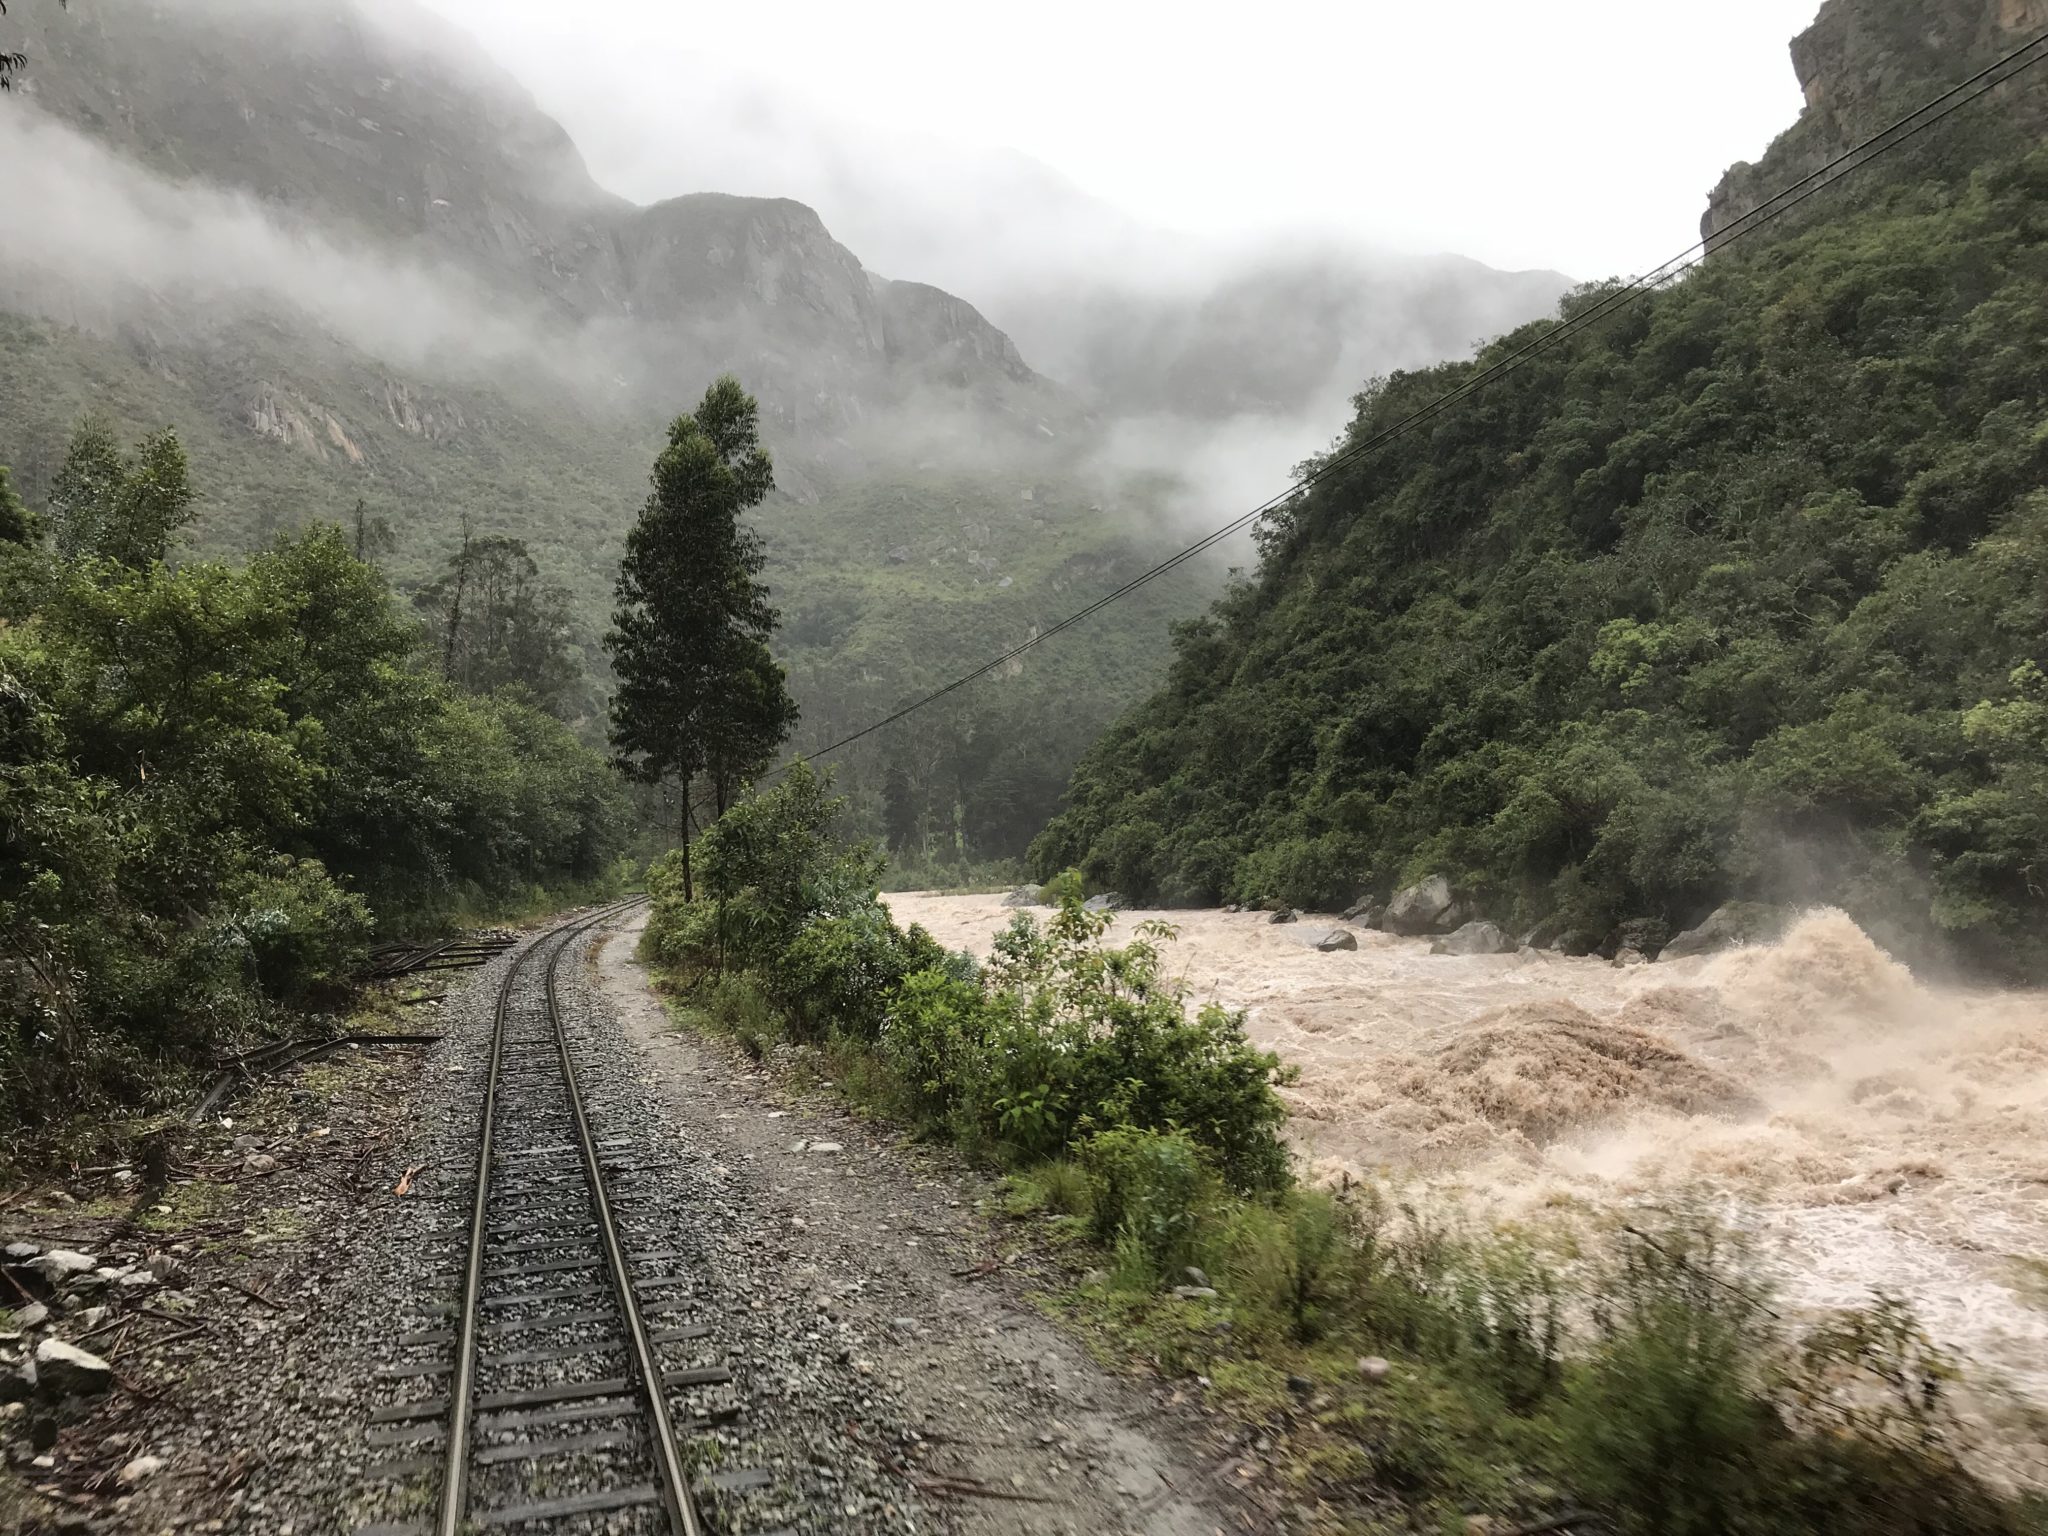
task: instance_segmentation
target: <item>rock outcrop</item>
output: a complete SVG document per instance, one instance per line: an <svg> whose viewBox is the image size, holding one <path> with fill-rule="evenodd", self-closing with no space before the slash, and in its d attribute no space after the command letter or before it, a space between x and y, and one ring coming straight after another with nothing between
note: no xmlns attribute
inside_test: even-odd
<svg viewBox="0 0 2048 1536"><path fill-rule="evenodd" d="M1656 959L1671 937L1669 925L1660 918L1643 917L1626 920L1617 926L1600 947L1600 953L1611 959L1624 952L1632 951L1647 959Z"/></svg>
<svg viewBox="0 0 2048 1536"><path fill-rule="evenodd" d="M105 1392L112 1385L113 1371L107 1360L56 1338L46 1338L37 1345L33 1357L38 1393L49 1396L85 1396Z"/></svg>
<svg viewBox="0 0 2048 1536"><path fill-rule="evenodd" d="M1496 924L1481 919L1464 924L1452 932L1435 940L1430 953L1438 955L1489 955L1511 953L1518 948L1516 941Z"/></svg>
<svg viewBox="0 0 2048 1536"><path fill-rule="evenodd" d="M1700 230L1710 253L1745 215L1914 109L1970 77L2048 26L2048 0L1826 0L1813 23L1791 42L1791 60L1806 101L1798 122L1773 143L1759 162L1733 165L1710 195ZM2048 95L2025 77L1996 91L1996 100L1963 111L1904 155L1887 156L1888 166L1924 165L1927 157L1952 153L1960 167L1976 156L1970 141L1981 133L2048 125Z"/></svg>

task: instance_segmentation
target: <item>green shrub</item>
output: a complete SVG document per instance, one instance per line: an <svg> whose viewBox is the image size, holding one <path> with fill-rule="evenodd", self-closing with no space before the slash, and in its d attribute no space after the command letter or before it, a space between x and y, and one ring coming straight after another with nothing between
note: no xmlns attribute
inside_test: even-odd
<svg viewBox="0 0 2048 1536"><path fill-rule="evenodd" d="M1483 1377L1511 1410L1526 1413L1538 1407L1562 1382L1563 1288L1558 1276L1524 1242L1511 1238L1496 1238L1471 1249L1459 1271L1456 1300L1464 1350Z"/></svg>
<svg viewBox="0 0 2048 1536"><path fill-rule="evenodd" d="M778 962L763 974L767 985L785 1006L800 1037L815 1040L834 1029L852 1038L871 1042L880 1035L889 1006L907 976L931 959L936 948L920 931L915 939L897 929L882 904L870 899L841 911L814 916L793 937Z"/></svg>
<svg viewBox="0 0 2048 1536"><path fill-rule="evenodd" d="M1079 1146L1079 1159L1088 1176L1090 1217L1097 1240L1115 1244L1120 1279L1142 1286L1157 1285L1193 1262L1199 1212L1213 1181L1198 1149L1184 1133L1151 1131L1128 1126L1096 1133Z"/></svg>
<svg viewBox="0 0 2048 1536"><path fill-rule="evenodd" d="M1363 851L1349 839L1327 836L1313 841L1298 836L1258 846L1238 862L1230 885L1237 899L1253 904L1275 902L1306 909L1329 909L1354 895Z"/></svg>
<svg viewBox="0 0 2048 1536"><path fill-rule="evenodd" d="M941 969L923 969L904 979L881 1031L879 1048L901 1087L906 1114L923 1129L934 1130L947 1126L969 1085L975 1080L986 1043L987 1007L980 988Z"/></svg>
<svg viewBox="0 0 2048 1536"><path fill-rule="evenodd" d="M1189 1019L1183 989L1164 978L1157 942L1173 931L1155 923L1141 924L1132 944L1114 949L1099 942L1109 920L1069 899L1046 927L1022 913L997 941L985 981L997 1010L988 1045L987 1080L1013 1120L1028 1122L1031 1137L1008 1136L1027 1153L1048 1151L1096 1131L1120 1126L1181 1131L1203 1149L1228 1187L1243 1192L1278 1189L1289 1181L1288 1154L1278 1134L1285 1113L1273 1085L1285 1077L1277 1056L1254 1049L1245 1034L1245 1015L1210 1005Z"/></svg>
<svg viewBox="0 0 2048 1536"><path fill-rule="evenodd" d="M361 960L374 924L364 898L337 885L318 861L274 855L229 884L225 895L230 909L221 929L223 938L245 947L258 982L273 998L298 999L341 982Z"/></svg>
<svg viewBox="0 0 2048 1536"><path fill-rule="evenodd" d="M1272 1201L1227 1200L1213 1206L1198 1235L1199 1261L1237 1310L1241 1327L1257 1334L1306 1344L1323 1337L1350 1296L1355 1255L1343 1206L1325 1190L1295 1190Z"/></svg>
<svg viewBox="0 0 2048 1536"><path fill-rule="evenodd" d="M1039 900L1048 905L1057 907L1084 900L1087 894L1084 877L1078 868L1068 868L1050 878L1039 889Z"/></svg>
<svg viewBox="0 0 2048 1536"><path fill-rule="evenodd" d="M730 973L708 979L693 1000L695 1009L717 1029L731 1036L754 1060L762 1060L787 1037L784 1016L748 974Z"/></svg>
<svg viewBox="0 0 2048 1536"><path fill-rule="evenodd" d="M1010 1175L1005 1209L1011 1214L1019 1216L1037 1214L1075 1218L1087 1223L1092 1231L1093 1189L1088 1170L1078 1161L1068 1158L1055 1158Z"/></svg>

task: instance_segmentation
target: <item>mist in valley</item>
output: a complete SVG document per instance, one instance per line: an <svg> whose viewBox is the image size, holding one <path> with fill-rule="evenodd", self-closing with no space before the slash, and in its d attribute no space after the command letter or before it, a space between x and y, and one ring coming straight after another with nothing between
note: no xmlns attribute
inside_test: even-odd
<svg viewBox="0 0 2048 1536"><path fill-rule="evenodd" d="M307 890L376 890L350 943L375 923L523 912L547 892L653 887L670 959L711 954L709 906L668 857L694 789L747 815L798 757L831 756L788 914L729 933L762 886L720 887L703 1019L728 1006L749 1073L800 1058L847 1081L874 1070L872 1105L902 1120L916 1093L952 1096L917 1133L1027 1176L1042 1152L1088 1194L1111 1188L1099 1128L1175 1141L1185 1117L1103 1122L1037 1083L1005 1083L1000 1135L962 1127L996 1071L1050 1080L1134 1020L1209 1065L1119 1064L1116 1113L1182 1072L1239 1069L1246 1113L1287 1168L1270 1188L1231 1186L1188 1150L1186 1222L1329 1213L1328 1243L1381 1192L1417 1233L1470 1231L1487 1285L1552 1262L1572 1283L1626 1224L1683 1207L1756 1244L1754 1275L1793 1324L1903 1295L1987 1384L1971 1405L2014 1484L2047 1487L2048 1011L2039 958L2047 683L2038 369L2048 318L2016 231L2037 223L2039 134L1966 188L1910 185L1894 200L1817 204L1764 260L1720 261L1648 294L1630 322L1551 331L1561 346L1491 382L1479 409L1433 416L1447 374L1415 378L1557 312L1580 282L1645 267L1687 243L1726 190L1793 176L1951 49L1920 0L1829 0L1823 19L1883 11L1892 30L1845 24L1784 66L1818 0L1738 0L1704 26L1627 0L1582 0L1569 22L1508 0L1453 11L1283 5L1240 30L1194 25L1154 6L1051 5L1026 16L912 2L881 14L794 0L794 10L688 13L625 0L597 16L552 0L9 0L0 49L21 46L19 88L0 98L0 525L71 584L19 577L9 662L109 741L91 814L162 794L149 753L93 713L128 686L121 626L154 592L291 591L294 622L339 589L381 647L335 739L412 711L366 834L319 775L360 771L340 752L276 820L222 839L207 910L226 927L289 871ZM766 769L720 777L708 748L622 788L616 698L633 694L621 558L670 424L727 372L757 401L774 491L705 510L725 463L652 502L676 541L664 577L734 594L759 670L742 674L722 640L691 633L643 673L759 688ZM131 569L57 526L67 439L87 416L108 422L117 480L143 435L172 426L189 457L196 517ZM1310 1313L1310 1224L1279 1227L1294 1307L1275 1381L1385 1402L1346 1297ZM526 602L522 675L455 666L473 547L488 547L491 602ZM1152 581L1175 551L1286 493L1352 427L1383 440L1362 472L1328 477L1290 501L1272 539L1241 532ZM325 728L285 624L278 661L221 692L291 708L279 762L318 756ZM1183 1252L1132 1284L1133 1306L1235 1304L1246 1277ZM1034 965L985 977L995 933L1065 893L1063 923ZM903 990L928 981L949 1010L927 1080L887 1055L907 1048ZM1973 0L1971 46L1999 44L2048 0ZM464 808L437 821L418 871L376 886L428 800ZM50 709L38 794L87 785ZM784 972L857 988L797 1005L774 989ZM1027 1155L1015 1125L1066 1114L1065 1137ZM1266 1348L1255 1327L1203 1329L1204 1348ZM43 882L87 934L90 886ZM1110 1241L1105 1295L1127 1283L1129 1224ZM1548 1359L1541 1394L1579 1391L1578 1367ZM554 865L522 852L544 823L569 852ZM1090 967L1129 994L1088 1015ZM1551 1316L1551 1352L1604 1303ZM1392 1366L1437 1393L1428 1346ZM167 946L201 932L180 891Z"/></svg>

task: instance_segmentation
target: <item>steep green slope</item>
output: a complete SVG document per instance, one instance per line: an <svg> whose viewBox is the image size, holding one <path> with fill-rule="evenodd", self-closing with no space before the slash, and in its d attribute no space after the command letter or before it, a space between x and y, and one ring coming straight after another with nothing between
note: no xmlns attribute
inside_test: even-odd
<svg viewBox="0 0 2048 1536"><path fill-rule="evenodd" d="M853 733L1019 644L1143 570L1175 541L1155 520L1143 484L1101 501L1049 463L1003 470L927 470L865 481L814 505L764 508L771 581L787 625L776 646L805 714L793 747L808 752ZM1218 588L1220 568L1195 564L935 705L851 747L833 761L856 814L910 865L1019 857L1055 807L1074 761L1107 724L1158 684L1164 661L1162 638L1171 622L1194 615Z"/></svg>
<svg viewBox="0 0 2048 1536"><path fill-rule="evenodd" d="M1450 875L1502 916L1555 913L1596 932L1641 915L1682 924L1738 891L1837 900L1893 941L1938 934L2001 968L2039 973L2048 861L2048 493L2048 151L2021 144L1967 183L1894 186L1785 242L1729 248L1693 277L1561 345L1425 429L1338 471L1267 525L1261 573L1178 637L1170 682L1094 746L1074 777L1070 807L1034 845L1041 870L1078 863L1099 883L1183 903L1235 897L1330 903L1431 871ZM1454 386L1545 328L1535 325L1466 362L1384 380L1362 396L1353 442Z"/></svg>
<svg viewBox="0 0 2048 1536"><path fill-rule="evenodd" d="M582 664L603 677L602 635L624 535L643 497L662 423L593 411L543 377L476 385L412 383L343 344L293 333L288 355L260 325L223 323L204 339L152 337L129 328L114 337L0 314L0 454L31 506L41 504L74 421L96 411L126 440L171 425L191 449L199 508L188 552L231 559L317 521L349 521L357 499L392 525L399 543L380 561L401 588L438 576L467 517L475 534L524 538L548 579L570 589ZM1172 542L1152 517L1156 487L1139 486L1119 497L1082 483L1049 451L993 453L979 466L873 463L838 475L799 463L757 516L770 550L769 581L786 626L777 643L805 718L794 745L811 751L887 714L1137 573ZM1193 613L1215 592L1216 572L1196 569L960 697L958 704L847 753L840 778L870 833L885 835L882 794L892 767L902 775L896 844L921 856L1017 857L1054 808L1071 764L1090 740L1158 681L1166 624Z"/></svg>

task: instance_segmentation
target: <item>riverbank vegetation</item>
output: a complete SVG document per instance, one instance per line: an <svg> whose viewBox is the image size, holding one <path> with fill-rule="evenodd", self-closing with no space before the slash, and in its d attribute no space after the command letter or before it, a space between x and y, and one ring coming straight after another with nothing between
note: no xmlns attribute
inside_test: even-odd
<svg viewBox="0 0 2048 1536"><path fill-rule="evenodd" d="M0 916L0 1135L33 1140L72 1116L165 1104L228 1042L292 1024L296 1011L334 999L375 933L528 909L615 884L626 821L621 790L607 764L498 660L487 691L470 692L442 675L442 656L340 526L314 525L239 563L170 558L194 499L182 446L166 432L125 453L103 428L84 423L44 508L26 507L0 470ZM543 625L519 632L526 656L550 678L561 672Z"/></svg>
<svg viewBox="0 0 2048 1536"><path fill-rule="evenodd" d="M685 899L677 862L656 865L644 948L683 1022L727 1035L753 1055L829 1081L869 1113L1008 1173L1008 1211L1065 1256L1074 1283L1058 1302L1116 1355L1192 1381L1217 1406L1258 1423L1271 1449L1258 1468L1314 1531L1465 1529L1471 1516L1535 1528L1562 1515L1643 1536L2043 1532L2048 1513L1981 1480L1954 1399L1960 1371L1891 1298L1805 1329L1780 1314L1746 1246L1697 1212L1642 1213L1563 1242L1526 1232L1459 1227L1371 1185L1317 1190L1297 1181L1282 1137L1281 1064L1246 1039L1244 1015L1192 1002L1162 969L1153 925L1119 947L1106 942L1107 917L1084 910L1079 879L1058 881L1050 917L1019 913L983 965L893 921L878 896L879 857L834 838L835 805L826 780L801 764L771 789L732 808L699 842L695 900Z"/></svg>
<svg viewBox="0 0 2048 1536"><path fill-rule="evenodd" d="M1998 975L2040 976L2048 889L2035 875L2048 831L2040 768L2048 583L2048 303L2043 303L2048 152L2029 145L1956 182L1902 181L1791 236L1727 249L1689 275L1527 359L1426 428L1339 458L1599 302L1601 287L1569 296L1560 317L1510 333L1472 358L1374 381L1320 483L1279 507L1259 529L1260 565L1204 618L1180 627L1169 681L1092 747L1032 856L1039 877L1078 864L1094 886L1160 905L1271 901L1331 909L1438 873L1503 922L1559 921L1598 934L1646 917L1682 930L1727 898L1826 899L1899 953L1954 955Z"/></svg>

